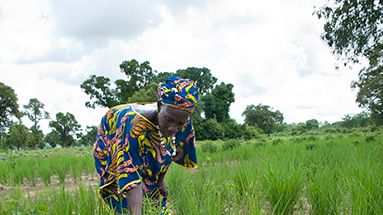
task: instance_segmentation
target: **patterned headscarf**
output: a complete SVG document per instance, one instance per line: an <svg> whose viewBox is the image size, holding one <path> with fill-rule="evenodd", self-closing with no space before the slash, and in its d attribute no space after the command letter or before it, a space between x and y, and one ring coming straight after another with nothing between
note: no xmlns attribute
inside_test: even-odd
<svg viewBox="0 0 383 215"><path fill-rule="evenodd" d="M194 82L188 79L183 79L179 77L174 76L170 76L163 82L159 84L158 90L158 94L159 100L162 104L176 108L185 110L191 112L193 112L198 102L198 89Z"/></svg>

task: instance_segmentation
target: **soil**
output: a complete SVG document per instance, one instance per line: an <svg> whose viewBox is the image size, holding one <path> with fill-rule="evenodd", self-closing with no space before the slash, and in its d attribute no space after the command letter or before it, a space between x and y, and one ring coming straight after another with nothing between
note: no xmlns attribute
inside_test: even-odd
<svg viewBox="0 0 383 215"><path fill-rule="evenodd" d="M52 188L57 188L62 186L59 181L57 176L53 175L55 176L51 176L50 183L48 186L39 178L36 181L35 185L28 181L24 181L23 185L20 185L21 190L24 197L28 197L29 196L33 201L36 197L36 194L41 191L44 190L48 190ZM65 189L68 190L73 190L77 188L81 184L87 187L89 186L96 187L99 183L97 175L82 175L80 180L76 179L72 177L69 177L65 179ZM10 191L11 191L18 188L17 187L9 185L10 184L0 184L0 196L4 196L9 195Z"/></svg>

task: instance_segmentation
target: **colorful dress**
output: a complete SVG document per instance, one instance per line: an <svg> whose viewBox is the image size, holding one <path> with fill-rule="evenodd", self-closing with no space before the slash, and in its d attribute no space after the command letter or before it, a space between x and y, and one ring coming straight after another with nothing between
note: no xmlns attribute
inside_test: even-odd
<svg viewBox="0 0 383 215"><path fill-rule="evenodd" d="M102 119L98 132L96 142L94 146L94 155L96 167L100 181L99 193L104 200L110 207L115 209L119 212L128 207L126 194L129 189L141 184L145 192L149 193L156 190L159 174L167 171L172 161L189 168L197 168L197 160L195 146L195 137L191 119L183 129L175 134L175 140L173 144L172 138L161 138L157 126L135 111L132 106L127 104L114 107L110 109Z"/></svg>

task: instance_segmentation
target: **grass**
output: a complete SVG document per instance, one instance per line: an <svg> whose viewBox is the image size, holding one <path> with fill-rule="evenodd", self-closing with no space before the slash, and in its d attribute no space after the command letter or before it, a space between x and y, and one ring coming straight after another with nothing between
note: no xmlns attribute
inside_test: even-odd
<svg viewBox="0 0 383 215"><path fill-rule="evenodd" d="M382 169L383 135L376 133L367 134L334 134L326 136L314 135L293 137L282 136L246 141L225 143L225 141L207 141L208 147L204 147L205 142L199 142L198 152L199 158L199 170L189 170L175 164L170 169L165 179L169 187L168 210L176 214L321 214L383 214L383 173ZM95 173L91 148L85 149L71 149L26 151L21 154L13 154L5 160L0 161L0 184L11 188L0 203L0 214L113 214L98 197L95 187L87 187L81 184L81 175ZM46 185L50 185L53 174L62 182L58 188L48 186L31 198L23 194L20 187L28 183L32 185L40 180ZM144 207L146 214L160 214L161 208L151 206L150 201L145 201ZM75 178L78 183L71 187L64 186L67 178Z"/></svg>

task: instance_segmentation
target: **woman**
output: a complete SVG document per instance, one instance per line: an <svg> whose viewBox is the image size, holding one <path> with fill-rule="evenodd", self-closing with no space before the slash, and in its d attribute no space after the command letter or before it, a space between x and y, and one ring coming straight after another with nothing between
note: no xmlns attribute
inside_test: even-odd
<svg viewBox="0 0 383 215"><path fill-rule="evenodd" d="M128 207L130 214L142 214L143 193L154 196L159 192L164 200L161 206L166 207L167 188L164 183L164 177L172 161L189 168L197 168L194 130L190 118L197 105L198 95L198 89L193 81L171 76L164 83L160 83L158 90L158 102L153 104L139 105L126 104L111 108L102 119L98 132L96 142L94 146L94 156L97 170L100 180L99 193L106 203L117 212L122 213Z"/></svg>

